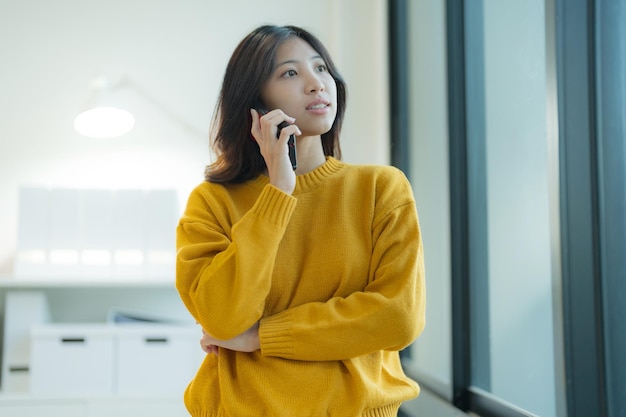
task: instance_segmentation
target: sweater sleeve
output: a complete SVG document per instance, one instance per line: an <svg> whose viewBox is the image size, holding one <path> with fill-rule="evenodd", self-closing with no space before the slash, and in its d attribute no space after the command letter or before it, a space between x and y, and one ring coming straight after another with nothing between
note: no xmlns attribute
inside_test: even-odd
<svg viewBox="0 0 626 417"><path fill-rule="evenodd" d="M324 302L312 302L295 307L261 320L259 330L262 354L298 360L344 360L380 350L399 350L410 344L423 330L425 323L425 295L423 249L415 203L412 199L397 206L373 225L374 248L370 261L370 269L373 273L373 277L363 291L356 292L346 297L336 297ZM406 195L412 195L409 189L387 191L391 193L402 192Z"/></svg>
<svg viewBox="0 0 626 417"><path fill-rule="evenodd" d="M177 228L176 286L182 300L187 308L201 326L214 337L224 340L240 335L262 317L265 305L265 299L270 289L272 272L278 247L296 204L295 198L268 184L261 192L251 209L234 224L231 230L225 230L219 219L227 215L222 208L211 207L210 199L205 188L199 187L191 193L186 209Z"/></svg>

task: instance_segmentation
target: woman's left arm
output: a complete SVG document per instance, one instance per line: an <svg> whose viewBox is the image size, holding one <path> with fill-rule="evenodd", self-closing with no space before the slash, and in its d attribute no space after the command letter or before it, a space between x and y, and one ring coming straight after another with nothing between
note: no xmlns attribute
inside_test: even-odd
<svg viewBox="0 0 626 417"><path fill-rule="evenodd" d="M374 244L370 267L375 271L373 280L362 290L345 297L336 297L324 302L314 302L301 305L262 319L259 328L260 347L264 355L300 360L343 360L381 350L400 350L412 343L423 330L425 323L425 288L423 247L415 204L412 200L393 209L375 225L373 231Z"/></svg>

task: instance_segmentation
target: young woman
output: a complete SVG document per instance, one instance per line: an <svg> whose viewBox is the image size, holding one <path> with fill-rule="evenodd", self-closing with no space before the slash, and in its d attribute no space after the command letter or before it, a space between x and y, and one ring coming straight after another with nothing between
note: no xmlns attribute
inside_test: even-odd
<svg viewBox="0 0 626 417"><path fill-rule="evenodd" d="M410 344L424 328L425 301L423 251L415 204L410 185L400 170L387 166L350 165L340 161L339 136L346 104L346 88L325 47L310 33L298 27L261 26L245 37L235 50L227 66L214 121L214 142L219 158L206 169L206 180L192 192L177 230L177 288L186 307L203 328L202 347L208 354L185 394L185 404L193 417L396 416L401 402L418 396L419 386L403 374L398 351ZM289 135L296 136L297 167L294 172L289 155ZM278 124L288 123L279 133Z"/></svg>

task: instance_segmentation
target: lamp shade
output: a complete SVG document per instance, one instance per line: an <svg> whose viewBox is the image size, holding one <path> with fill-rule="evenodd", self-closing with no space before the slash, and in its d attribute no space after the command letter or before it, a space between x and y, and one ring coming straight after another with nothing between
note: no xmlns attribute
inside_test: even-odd
<svg viewBox="0 0 626 417"><path fill-rule="evenodd" d="M82 112L77 115L74 121L74 127L77 132L85 136L95 138L111 138L121 136L129 132L134 127L135 121L134 116L128 111L123 109L116 103L115 98L116 90L119 90L123 83L112 84L107 77L97 77L92 83L90 96Z"/></svg>
<svg viewBox="0 0 626 417"><path fill-rule="evenodd" d="M95 138L111 138L121 136L129 132L134 126L135 121L133 115L128 111L114 107L96 107L87 110L77 115L74 121L74 127L77 132L85 136Z"/></svg>

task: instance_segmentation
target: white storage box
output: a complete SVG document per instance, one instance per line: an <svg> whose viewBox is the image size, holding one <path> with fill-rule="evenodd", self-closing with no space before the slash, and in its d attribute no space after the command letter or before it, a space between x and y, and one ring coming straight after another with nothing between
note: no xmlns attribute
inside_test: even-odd
<svg viewBox="0 0 626 417"><path fill-rule="evenodd" d="M201 362L206 355L200 348L201 329L196 326L180 325L176 326L157 324L127 324L118 326L117 334L118 340L118 350L117 393L122 394L182 394L196 372Z"/></svg>
<svg viewBox="0 0 626 417"><path fill-rule="evenodd" d="M31 328L32 343L31 348L30 387L31 393L42 394L109 394L113 392L114 384L115 361L114 338L114 327L106 324L49 324Z"/></svg>

